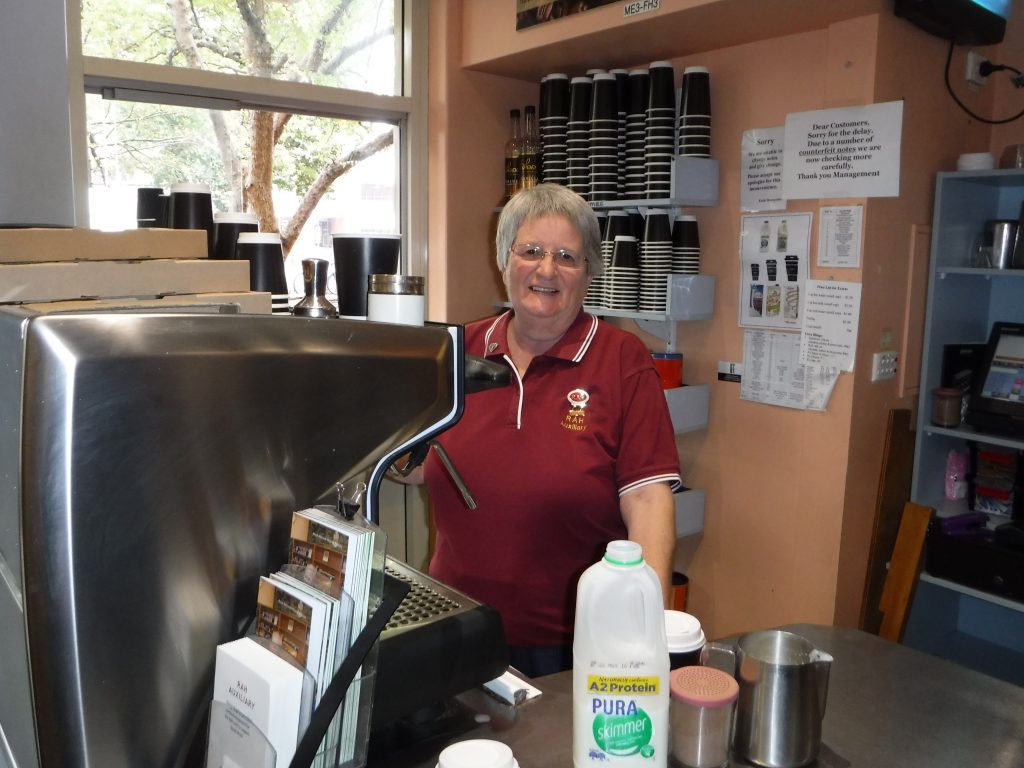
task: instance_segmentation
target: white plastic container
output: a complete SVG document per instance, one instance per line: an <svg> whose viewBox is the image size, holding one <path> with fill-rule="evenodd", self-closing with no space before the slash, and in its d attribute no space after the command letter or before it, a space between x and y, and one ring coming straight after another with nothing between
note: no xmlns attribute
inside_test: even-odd
<svg viewBox="0 0 1024 768"><path fill-rule="evenodd" d="M641 545L627 541L613 541L607 545L605 557L585 571L578 584L573 655L573 762L575 767L608 766L663 768L667 765L669 724L669 658L665 639L664 604L660 582L652 569L643 561Z"/></svg>
<svg viewBox="0 0 1024 768"><path fill-rule="evenodd" d="M440 753L436 768L519 768L519 764L514 757L511 749L503 743L493 740L477 739L458 742L447 747Z"/></svg>

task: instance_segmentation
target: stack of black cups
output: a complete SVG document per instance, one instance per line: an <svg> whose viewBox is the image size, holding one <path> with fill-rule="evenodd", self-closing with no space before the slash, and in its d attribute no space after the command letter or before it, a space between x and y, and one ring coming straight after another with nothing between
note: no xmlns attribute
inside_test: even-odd
<svg viewBox="0 0 1024 768"><path fill-rule="evenodd" d="M196 229L205 230L207 243L206 254L208 258L212 254L214 230L212 196L209 185L202 183L176 183L171 186L167 215L167 227L174 229Z"/></svg>
<svg viewBox="0 0 1024 768"><path fill-rule="evenodd" d="M591 116L590 151L590 201L616 200L618 196L618 181L619 177L618 150L619 123L618 118L618 88L615 75L608 73L594 74Z"/></svg>
<svg viewBox="0 0 1024 768"><path fill-rule="evenodd" d="M617 181L617 198L624 198L626 170L626 157L625 152L626 142L627 110L629 94L629 72L625 69L614 69L610 72L616 77L617 129L618 127L617 146L618 176Z"/></svg>
<svg viewBox="0 0 1024 768"><path fill-rule="evenodd" d="M585 76L573 77L570 84L570 107L567 136L568 154L568 173L567 186L589 201L591 188L590 171L590 124L593 82L592 78Z"/></svg>
<svg viewBox="0 0 1024 768"><path fill-rule="evenodd" d="M698 225L696 217L689 215L679 215L674 222L672 230L672 273L677 274L697 274L700 270L700 245Z"/></svg>
<svg viewBox="0 0 1024 768"><path fill-rule="evenodd" d="M272 314L290 314L289 295L284 266L284 258L280 234L276 233L251 232L241 232L237 235L236 258L249 261L250 269L250 290L271 293Z"/></svg>
<svg viewBox="0 0 1024 768"><path fill-rule="evenodd" d="M676 108L674 68L669 61L655 61L649 67L649 97L647 109L645 156L646 186L646 196L651 199L670 198L672 171L674 163Z"/></svg>
<svg viewBox="0 0 1024 768"><path fill-rule="evenodd" d="M606 276L611 265L615 238L619 235L632 235L631 226L628 212L621 210L609 210L602 231L602 236L600 248L600 256L602 260L605 275L593 278L590 285L585 303L590 306L601 308L607 307Z"/></svg>
<svg viewBox="0 0 1024 768"><path fill-rule="evenodd" d="M540 106L538 122L542 148L541 177L543 181L565 185L568 180L567 160L568 156L568 130L570 99L570 83L568 75L561 73L553 73L544 77L541 82Z"/></svg>
<svg viewBox="0 0 1024 768"><path fill-rule="evenodd" d="M607 270L605 282L605 309L633 312L637 311L640 279L639 246L637 238L631 235L616 235L613 243L611 263Z"/></svg>
<svg viewBox="0 0 1024 768"><path fill-rule="evenodd" d="M644 238L640 244L639 273L640 281L639 286L638 309L643 312L664 313L667 305L667 282L673 266L672 230L668 212L663 210L650 210L646 216Z"/></svg>
<svg viewBox="0 0 1024 768"><path fill-rule="evenodd" d="M703 157L710 157L711 135L711 110L709 72L706 67L692 66L684 70L682 82L682 92L678 120L678 154L682 156Z"/></svg>
<svg viewBox="0 0 1024 768"><path fill-rule="evenodd" d="M647 189L645 163L647 108L649 93L649 71L645 68L630 70L627 89L628 95L626 121L626 135L624 151L625 161L625 175L621 196L626 199L640 199L645 197Z"/></svg>

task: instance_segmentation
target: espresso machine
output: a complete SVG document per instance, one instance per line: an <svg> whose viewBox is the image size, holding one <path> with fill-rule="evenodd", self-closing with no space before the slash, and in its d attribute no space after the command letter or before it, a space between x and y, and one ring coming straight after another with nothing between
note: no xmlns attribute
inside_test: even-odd
<svg viewBox="0 0 1024 768"><path fill-rule="evenodd" d="M87 312L51 313L6 306L0 309L0 661L0 766L191 766L205 727L217 644L242 636L255 612L257 581L285 561L292 511L334 501L338 482L362 474L370 478L365 514L375 520L376 487L395 458L424 443L459 419L464 400L466 363L459 326L429 325L422 327L263 315ZM467 687L499 675L507 662L499 618L453 592L455 613L484 614L482 636L464 639L468 648L492 648L459 683ZM394 630L403 648L419 646L414 626ZM428 646L439 642L429 628L445 618L434 617L422 629ZM386 684L376 696L399 715ZM378 664L388 664L384 637ZM404 576L415 580L415 572L401 565ZM445 644L454 635L444 624Z"/></svg>

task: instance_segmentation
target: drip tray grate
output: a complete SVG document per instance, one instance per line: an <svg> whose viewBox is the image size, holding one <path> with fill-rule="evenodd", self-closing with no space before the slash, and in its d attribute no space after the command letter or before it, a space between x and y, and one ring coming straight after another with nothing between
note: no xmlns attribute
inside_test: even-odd
<svg viewBox="0 0 1024 768"><path fill-rule="evenodd" d="M433 621L450 614L475 608L478 604L466 596L451 589L422 573L401 562L388 558L385 569L388 574L410 585L410 591L394 613L384 630L383 635Z"/></svg>

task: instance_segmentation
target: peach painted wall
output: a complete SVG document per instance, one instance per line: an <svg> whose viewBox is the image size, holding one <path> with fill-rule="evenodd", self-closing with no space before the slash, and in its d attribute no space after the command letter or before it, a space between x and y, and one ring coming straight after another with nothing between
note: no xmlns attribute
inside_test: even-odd
<svg viewBox="0 0 1024 768"><path fill-rule="evenodd" d="M494 261L494 211L503 194L503 152L508 133L508 110L536 103L539 86L531 82L465 70L461 66L462 34L461 2L430 0L430 75L428 121L429 141L429 204L428 299L427 318L432 321L462 322L492 314L494 302L504 297Z"/></svg>
<svg viewBox="0 0 1024 768"><path fill-rule="evenodd" d="M593 65L639 66L666 56L678 67L701 63L712 70L714 124L713 155L721 162L720 203L716 208L694 209L702 234L702 271L717 276L716 317L679 328L688 383L710 383L710 427L678 438L686 484L707 490L706 529L695 548L690 540L680 547L676 564L690 575L690 610L701 617L712 636L799 621L858 624L888 410L913 406L913 396L900 396L896 381L870 383L870 358L888 332L901 357L911 230L930 223L935 171L954 168L958 153L988 148L992 131L958 110L941 85L947 45L893 16L888 3L860 0L840 4L865 13L837 15L815 27L807 21L829 3L785 0L787 21L800 32L756 37L774 29L762 16L762 0L663 0L660 18L626 21L618 3L520 33L513 31L514 0L465 0L443 4L448 9L462 7L463 52L446 51L447 71L430 73L459 94L460 108L488 104L487 130L445 122L445 149L466 154L468 166L488 164L504 139L506 110L531 96L547 62L563 60L556 70L576 74ZM812 276L861 282L863 294L855 371L841 375L825 413L798 411L740 401L738 385L716 381L718 361L742 361L743 331L738 327L739 151L743 130L781 125L789 112L904 99L900 197L790 202L787 211L813 213L812 252L816 254L818 207L846 202L865 206L864 254L861 270L812 270ZM431 209L432 253L447 250L448 285L462 285L457 296L448 291L446 320L463 321L477 316L501 295L478 264L483 248L453 249L450 233L460 230L477 238L500 189L499 177L468 189L452 189L449 176L443 212L435 200ZM640 36L655 48L663 37L678 41L674 55L610 61L606 39L620 39L619 56ZM962 94L969 105L987 115L993 108L994 88ZM521 79L479 74L476 70L521 74ZM963 50L955 51L953 72L962 73ZM741 42L711 49L708 41L729 39ZM486 87L508 88L503 99ZM450 171L459 164L449 156L443 165Z"/></svg>

